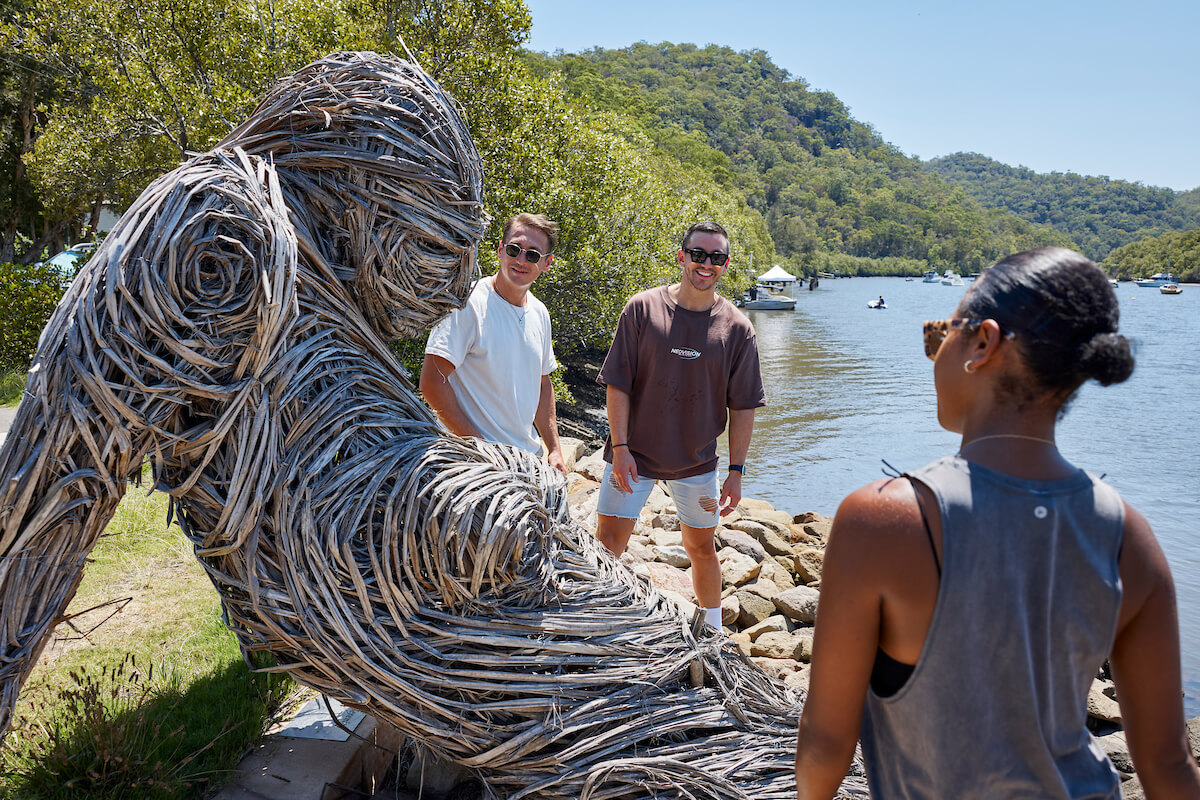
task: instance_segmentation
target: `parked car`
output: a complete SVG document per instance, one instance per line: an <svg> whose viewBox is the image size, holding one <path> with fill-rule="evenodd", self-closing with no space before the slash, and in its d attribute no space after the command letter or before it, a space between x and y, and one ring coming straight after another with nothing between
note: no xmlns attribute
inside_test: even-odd
<svg viewBox="0 0 1200 800"><path fill-rule="evenodd" d="M81 268L96 250L97 242L86 242L73 245L47 260L44 264L53 268L66 278L73 278Z"/></svg>

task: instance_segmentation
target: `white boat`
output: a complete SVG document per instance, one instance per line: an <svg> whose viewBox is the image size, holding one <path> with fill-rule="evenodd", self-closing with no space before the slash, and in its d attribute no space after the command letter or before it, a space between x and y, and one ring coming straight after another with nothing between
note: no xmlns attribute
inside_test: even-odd
<svg viewBox="0 0 1200 800"><path fill-rule="evenodd" d="M965 284L961 276L952 269L947 269L940 280L941 285L960 286L964 286Z"/></svg>
<svg viewBox="0 0 1200 800"><path fill-rule="evenodd" d="M1157 273L1150 278L1137 280L1136 285L1141 288L1151 288L1162 287L1163 285L1176 283L1176 278L1169 272Z"/></svg>
<svg viewBox="0 0 1200 800"><path fill-rule="evenodd" d="M873 300L867 302L867 307L871 309L887 309L886 303L880 300Z"/></svg>
<svg viewBox="0 0 1200 800"><path fill-rule="evenodd" d="M934 270L928 270L923 273L923 282L928 283L939 283L940 279L938 273Z"/></svg>
<svg viewBox="0 0 1200 800"><path fill-rule="evenodd" d="M783 290L778 287L766 284L758 284L755 289L745 295L740 304L745 310L794 310L796 303L796 299L784 294Z"/></svg>
<svg viewBox="0 0 1200 800"><path fill-rule="evenodd" d="M1162 284L1159 288L1161 294L1179 294L1182 292L1182 288L1175 282Z"/></svg>

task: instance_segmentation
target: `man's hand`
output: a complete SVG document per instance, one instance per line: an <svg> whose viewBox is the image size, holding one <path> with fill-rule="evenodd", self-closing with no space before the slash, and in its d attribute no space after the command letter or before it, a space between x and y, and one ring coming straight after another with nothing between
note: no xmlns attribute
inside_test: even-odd
<svg viewBox="0 0 1200 800"><path fill-rule="evenodd" d="M731 470L723 484L721 492L720 511L721 517L730 514L737 506L742 498L742 472Z"/></svg>
<svg viewBox="0 0 1200 800"><path fill-rule="evenodd" d="M568 471L560 449L556 449L547 453L547 461L551 467L557 470L565 476Z"/></svg>
<svg viewBox="0 0 1200 800"><path fill-rule="evenodd" d="M627 446L613 448L612 475L612 483L619 490L625 493L632 493L632 485L639 480L635 461Z"/></svg>

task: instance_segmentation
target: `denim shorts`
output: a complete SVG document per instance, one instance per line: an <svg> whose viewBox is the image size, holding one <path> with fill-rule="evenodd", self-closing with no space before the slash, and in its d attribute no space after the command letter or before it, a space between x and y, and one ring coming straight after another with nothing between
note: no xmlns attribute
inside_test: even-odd
<svg viewBox="0 0 1200 800"><path fill-rule="evenodd" d="M664 481L668 491L675 503L679 520L692 528L708 528L718 526L720 513L706 511L699 502L703 496L719 500L718 474L716 469L708 473L680 479ZM613 484L612 464L606 464L599 494L597 514L636 520L657 481L642 475L637 482L631 484L632 493L626 494Z"/></svg>

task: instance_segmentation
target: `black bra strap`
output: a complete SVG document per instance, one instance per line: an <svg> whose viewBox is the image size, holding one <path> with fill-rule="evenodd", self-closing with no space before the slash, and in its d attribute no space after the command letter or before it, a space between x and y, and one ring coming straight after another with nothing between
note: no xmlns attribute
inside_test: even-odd
<svg viewBox="0 0 1200 800"><path fill-rule="evenodd" d="M909 475L905 475L909 480L914 492L924 527L934 560L939 581L942 575L940 561L932 535L928 520L921 499L921 494L918 488L916 479Z"/></svg>

